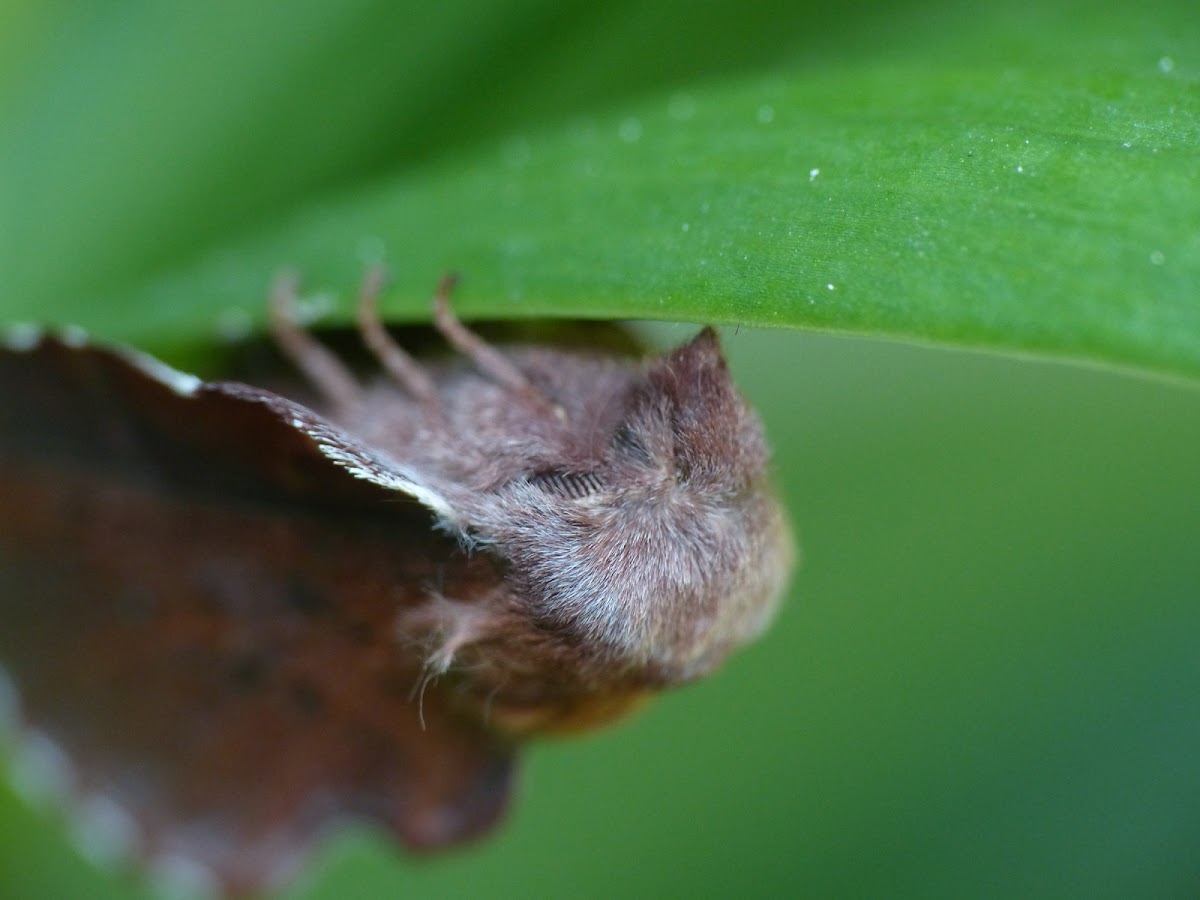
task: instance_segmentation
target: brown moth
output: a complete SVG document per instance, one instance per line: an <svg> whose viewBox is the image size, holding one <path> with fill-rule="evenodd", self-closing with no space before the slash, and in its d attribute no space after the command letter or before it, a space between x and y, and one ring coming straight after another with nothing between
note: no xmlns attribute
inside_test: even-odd
<svg viewBox="0 0 1200 900"><path fill-rule="evenodd" d="M494 347L466 329L449 311L447 278L435 298L435 325L459 357L420 363L392 340L376 315L377 275L371 275L360 297L359 329L382 374L366 383L294 320L292 281L281 280L272 300L272 335L319 396L311 405L238 382L198 380L135 351L91 345L77 332L12 331L0 350L0 713L19 735L19 769L75 806L82 843L95 854L139 860L169 884L235 895L281 883L329 831L348 819L376 822L414 850L444 847L486 832L502 814L510 788L514 748L531 736L602 725L657 691L702 677L766 627L794 557L790 533L769 484L762 426L733 385L711 328L680 348L650 359L540 345Z"/></svg>

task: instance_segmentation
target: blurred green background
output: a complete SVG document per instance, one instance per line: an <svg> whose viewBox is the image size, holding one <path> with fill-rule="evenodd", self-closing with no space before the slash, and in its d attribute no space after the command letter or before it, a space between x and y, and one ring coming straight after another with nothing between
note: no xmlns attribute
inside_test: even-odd
<svg viewBox="0 0 1200 900"><path fill-rule="evenodd" d="M254 323L263 286L279 265L298 265L323 290L350 291L365 260L383 256L398 269L389 305L400 318L419 317L435 275L449 266L467 274L461 308L484 316L552 313L806 326L1058 354L1177 373L1195 371L1200 206L1189 205L1188 173L1196 176L1196 35L1191 5L215 3L187 9L0 1L0 320L78 321L104 336L203 365L204 348L221 328ZM604 734L532 747L511 821L488 843L431 861L401 857L367 833L340 838L288 895L314 897L609 896L1191 897L1200 892L1200 396L1193 387L1064 365L811 332L726 329L737 379L765 417L805 558L777 627L712 680L664 698L636 719ZM813 175L803 143L808 127L824 158L881 171L898 148L945 140L969 109L995 127L1030 116L1046 174L1036 198L994 173L948 178L944 159L931 172L870 193ZM0 897L144 897L130 877L97 871L76 856L53 817L0 792ZM750 95L777 99L679 138L662 165L638 128L738 106ZM682 230L673 203L718 197L707 235ZM1101 146L1127 125L1155 131L1141 157ZM645 149L624 162L588 135L612 127L619 141ZM783 239L774 216L787 209L809 230ZM787 125L785 98L811 98L806 120ZM837 117L851 109L871 120L858 132ZM924 217L919 236L895 232L914 215ZM691 326L663 326L665 342L685 338Z"/></svg>

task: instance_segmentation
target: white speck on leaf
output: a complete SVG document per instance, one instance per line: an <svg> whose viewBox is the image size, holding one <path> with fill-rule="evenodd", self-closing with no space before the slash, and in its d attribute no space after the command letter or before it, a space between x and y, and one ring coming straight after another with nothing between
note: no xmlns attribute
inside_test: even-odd
<svg viewBox="0 0 1200 900"><path fill-rule="evenodd" d="M671 97L668 103L668 116L677 121L686 121L692 118L695 114L697 107L696 101L692 95L685 93L677 93Z"/></svg>
<svg viewBox="0 0 1200 900"><path fill-rule="evenodd" d="M775 119L775 111L772 106L764 104L757 110L757 120L763 124L770 124Z"/></svg>
<svg viewBox="0 0 1200 900"><path fill-rule="evenodd" d="M365 267L382 265L386 257L386 242L380 237L376 235L364 235L358 241L355 249L358 260Z"/></svg>
<svg viewBox="0 0 1200 900"><path fill-rule="evenodd" d="M505 164L512 168L520 168L526 165L530 160L532 152L529 141L522 137L514 137L504 142L502 153Z"/></svg>
<svg viewBox="0 0 1200 900"><path fill-rule="evenodd" d="M1149 259L1152 265L1161 266L1165 264L1165 256L1163 252L1159 250L1154 250L1149 254Z"/></svg>
<svg viewBox="0 0 1200 900"><path fill-rule="evenodd" d="M809 177L810 183L814 182L816 177L820 174L820 168L812 168L809 173Z"/></svg>
<svg viewBox="0 0 1200 900"><path fill-rule="evenodd" d="M1158 67L1161 73L1170 73L1175 67L1175 63L1172 57L1168 56L1163 56L1158 61Z"/></svg>
<svg viewBox="0 0 1200 900"><path fill-rule="evenodd" d="M621 140L626 143L635 143L640 140L643 132L643 126L639 119L634 117L630 117L623 120L618 127L618 135Z"/></svg>

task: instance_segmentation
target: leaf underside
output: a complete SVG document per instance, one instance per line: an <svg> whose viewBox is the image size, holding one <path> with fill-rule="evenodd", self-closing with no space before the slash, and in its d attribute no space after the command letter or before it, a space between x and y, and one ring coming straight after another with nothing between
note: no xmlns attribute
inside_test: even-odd
<svg viewBox="0 0 1200 900"><path fill-rule="evenodd" d="M425 318L427 292L445 270L464 273L458 308L467 316L637 318L816 329L1057 356L1185 376L1200 374L1200 229L1200 171L1193 148L1200 129L1194 30L1182 26L1183 7L1082 19L1068 7L971 17L920 4L894 13L867 8L858 41L810 9L778 10L746 23L769 35L756 58L734 37L716 38L738 14L721 5L693 26L712 29L708 71L683 52L693 30L648 47L641 33L671 22L672 5L614 20L513 5L507 27L546 38L518 60L487 55L463 27L472 11L451 6L423 37L455 35L448 61L416 39L382 76L351 67L327 90L313 90L328 64L303 43L305 15L332 28L326 51L397 25L380 10L308 11L273 40L235 41L219 78L237 82L242 104L213 104L214 85L192 83L185 68L211 49L202 36L183 42L162 80L132 97L119 93L120 60L90 83L35 78L4 148L14 227L2 258L10 275L4 317L67 320L157 349L194 344L261 321L265 284L282 265L300 269L312 290L333 295L336 321L349 319L353 289L365 265L385 261L397 275L385 308L397 319ZM91 158L70 150L106 110L117 124ZM114 46L145 39L164 23L149 18L102 34ZM631 68L609 85L594 75L619 48ZM493 66L499 110L471 66ZM84 98L99 105L84 116L65 117L65 104ZM79 71L106 61L97 39ZM288 194L278 185L288 173L303 186ZM393 153L390 163L366 151L380 143ZM127 118L146 104L161 120ZM44 153L54 112L56 131L55 152ZM273 71L274 95L253 80ZM451 64L472 75L449 79Z"/></svg>

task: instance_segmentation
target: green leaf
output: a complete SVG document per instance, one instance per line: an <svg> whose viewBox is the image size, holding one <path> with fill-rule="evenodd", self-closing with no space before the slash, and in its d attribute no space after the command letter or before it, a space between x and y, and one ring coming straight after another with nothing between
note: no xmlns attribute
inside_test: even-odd
<svg viewBox="0 0 1200 900"><path fill-rule="evenodd" d="M1067 8L1038 12L1039 19L1001 29L1007 20L953 18L954 52L921 44L857 60L772 66L770 74L714 78L662 90L638 18L611 22L598 48L564 59L564 48L578 49L582 11L531 60L491 55L528 117L564 103L553 78L534 87L515 74L558 65L566 82L588 84L587 76L614 48L633 51L608 110L586 109L486 137L505 123L485 118L473 132L453 110L460 101L481 117L485 108L460 74L443 100L445 67L470 71L477 44L458 40L470 5L451 8L384 59L406 62L380 79L403 86L386 108L401 130L434 102L450 110L442 142L424 124L389 174L362 144L382 125L370 119L371 100L327 82L353 40L396 27L380 10L363 7L302 7L262 47L233 45L217 59L226 88L217 95L190 67L218 46L185 15L147 15L125 30L99 26L84 56L89 75L162 27L184 45L157 42L162 77L179 103L165 103L163 88L139 84L151 118L86 158L68 141L55 171L83 165L70 199L111 191L126 207L22 216L18 202L9 266L29 304L14 296L13 312L24 316L52 296L54 314L109 333L157 345L211 334L219 317L257 316L269 274L284 264L301 268L312 285L348 294L368 261L386 260L397 272L395 315L418 318L437 275L452 267L467 277L459 308L498 318L547 314L789 326L1034 352L1159 371L1200 375L1200 169L1195 146L1200 135L1199 42L1171 9L1149 28L1146 13L1072 23ZM326 182L331 188L277 214L285 185ZM513 5L509 35L532 22L557 35L545 9ZM41 105L16 148L29 154L51 126ZM207 228L215 235L190 254L180 245ZM231 232L236 210L253 228Z"/></svg>

